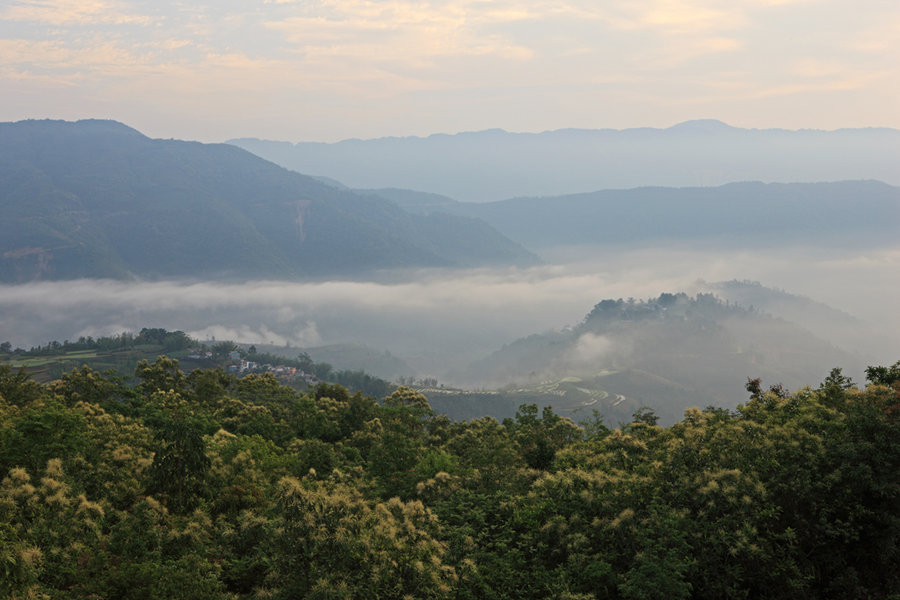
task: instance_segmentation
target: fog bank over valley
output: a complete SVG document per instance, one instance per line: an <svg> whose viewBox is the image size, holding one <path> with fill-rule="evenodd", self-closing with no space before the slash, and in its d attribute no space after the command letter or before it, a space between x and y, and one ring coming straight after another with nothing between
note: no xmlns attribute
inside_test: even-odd
<svg viewBox="0 0 900 600"><path fill-rule="evenodd" d="M299 349L339 343L361 344L402 358L415 376L434 376L448 383L478 384L462 375L468 366L520 338L576 325L602 299L654 298L663 293L708 293L779 315L810 330L816 336L871 363L892 364L900 354L900 344L882 332L897 330L900 320L895 308L900 300L900 284L893 275L900 269L900 248L853 252L815 248L745 252L695 248L688 245L625 250L608 248L578 249L581 259L522 269L425 270L398 274L388 281L331 281L312 283L265 281L236 284L209 282L129 282L106 280L83 280L0 286L0 337L22 347L86 335L98 336L156 326L183 330L196 338L285 345ZM769 293L768 307L752 295L759 285L732 290L715 282L749 280L829 305L819 311L775 301ZM603 359L616 353L609 339L592 334L581 339L572 362L581 369L604 368ZM728 373L738 390L750 373ZM832 367L845 365L822 364L822 377Z"/></svg>

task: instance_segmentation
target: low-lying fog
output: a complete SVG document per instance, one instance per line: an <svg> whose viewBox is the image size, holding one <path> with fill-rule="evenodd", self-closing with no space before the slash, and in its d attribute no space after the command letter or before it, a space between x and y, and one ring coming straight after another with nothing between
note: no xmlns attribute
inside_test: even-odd
<svg viewBox="0 0 900 600"><path fill-rule="evenodd" d="M818 323L817 335L877 363L890 364L900 359L900 277L900 248L848 252L823 248L740 252L725 252L693 246L621 250L599 248L557 253L548 265L527 269L423 271L376 282L335 281L310 283L264 281L239 284L208 282L133 282L84 280L0 286L0 339L25 348L50 341L111 334L148 327L179 329L201 339L229 339L244 342L286 344L299 348L339 343L364 344L404 359L414 375L446 378L455 370L489 354L517 338L575 324L599 301L606 298L650 298L665 292L704 292L703 281L752 280L824 303L860 318L870 327L856 335ZM736 373L736 382L750 374ZM834 365L823 365L823 374Z"/></svg>

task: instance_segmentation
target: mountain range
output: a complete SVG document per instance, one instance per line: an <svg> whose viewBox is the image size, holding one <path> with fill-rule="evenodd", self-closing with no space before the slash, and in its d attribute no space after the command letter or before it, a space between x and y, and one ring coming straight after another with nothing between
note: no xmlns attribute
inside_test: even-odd
<svg viewBox="0 0 900 600"><path fill-rule="evenodd" d="M293 172L232 145L152 139L125 125L111 121L90 120L77 122L33 121L0 124L0 281L15 282L86 277L143 278L291 279L371 276L375 271L403 268L537 264L536 252L561 245L659 243L706 239L753 243L825 240L852 244L892 242L900 224L900 188L872 180L811 183L732 183L715 187L645 187L554 196L531 195L484 203L460 202L446 195L394 187L352 189L337 180ZM512 159L500 148L511 140L528 141L520 151L551 152L554 140L636 140L655 153L701 136L794 140L817 137L826 149L836 138L892 144L894 130L849 130L838 132L743 131L715 122L697 122L665 130L555 132L523 137L496 131L453 137L456 148L471 147L498 161ZM486 159L461 178L467 184L488 183L504 168ZM396 147L449 141L435 136L425 139L391 139ZM582 168L572 157L559 171ZM431 164L429 173L441 177L441 169ZM326 157L332 145L318 145ZM335 154L328 161L348 164ZM422 161L433 145L424 144Z"/></svg>
<svg viewBox="0 0 900 600"><path fill-rule="evenodd" d="M88 120L75 122L27 121L0 125L0 281L14 282L87 277L130 278L194 278L243 279L353 276L381 269L477 266L492 264L532 265L538 258L477 219L447 214L415 215L380 197L360 194L287 170L231 145L152 139L123 124L111 121Z"/></svg>
<svg viewBox="0 0 900 600"><path fill-rule="evenodd" d="M353 188L404 188L444 195L459 201L474 202L496 201L521 196L558 196L598 190L652 186L679 187L716 186L739 181L808 182L873 179L900 186L900 131L886 128L842 129L833 131L736 128L715 120L688 121L665 129L570 129L532 133L513 133L497 129L448 135L437 134L426 137L354 139L332 143L275 141L244 138L228 141L271 161L300 172L331 178Z"/></svg>

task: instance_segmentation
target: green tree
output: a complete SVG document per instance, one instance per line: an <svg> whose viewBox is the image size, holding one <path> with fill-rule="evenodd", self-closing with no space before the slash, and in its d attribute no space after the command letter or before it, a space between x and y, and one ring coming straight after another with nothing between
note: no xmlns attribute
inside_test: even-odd
<svg viewBox="0 0 900 600"><path fill-rule="evenodd" d="M874 384L890 386L900 381L900 360L889 367L881 366L870 366L866 368L866 374L867 380Z"/></svg>
<svg viewBox="0 0 900 600"><path fill-rule="evenodd" d="M41 386L33 380L31 376L22 369L14 373L8 365L0 365L0 398L13 405L20 406L24 406L40 397L42 390Z"/></svg>
<svg viewBox="0 0 900 600"><path fill-rule="evenodd" d="M149 474L148 492L155 495L161 495L170 509L177 513L182 514L192 509L196 504L204 490L206 477L210 464L202 434L203 425L195 420L180 415L165 423L159 433L159 444Z"/></svg>
<svg viewBox="0 0 900 600"><path fill-rule="evenodd" d="M14 467L23 467L32 472L37 472L42 469L50 458L64 457L70 462L81 456L88 446L87 429L84 417L76 410L68 408L53 399L42 403L36 403L31 406L19 417L14 419L5 427L0 428L0 473Z"/></svg>
<svg viewBox="0 0 900 600"><path fill-rule="evenodd" d="M522 404L516 414L515 421L508 420L504 423L513 433L520 447L520 451L527 464L532 468L543 470L549 470L557 451L566 445L582 438L584 431L569 419L555 414L550 406L545 406L539 419L537 404Z"/></svg>
<svg viewBox="0 0 900 600"><path fill-rule="evenodd" d="M184 393L187 389L188 381L179 366L178 360L163 356L159 356L152 364L143 358L137 365L134 375L139 381L138 388L145 398L157 392L173 391L179 393Z"/></svg>
<svg viewBox="0 0 900 600"><path fill-rule="evenodd" d="M419 598L434 599L451 597L458 577L452 566L443 564L445 546L434 538L439 529L433 514L418 501L403 502L396 498L384 503L369 504L354 490L342 485L319 485L312 482L286 478L280 483L278 508L283 520L273 539L275 552L274 577L278 584L280 598L333 598L337 599L376 598Z"/></svg>

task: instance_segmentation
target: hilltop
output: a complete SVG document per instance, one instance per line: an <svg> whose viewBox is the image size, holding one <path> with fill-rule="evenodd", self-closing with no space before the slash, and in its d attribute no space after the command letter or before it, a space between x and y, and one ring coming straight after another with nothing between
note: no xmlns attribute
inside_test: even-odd
<svg viewBox="0 0 900 600"><path fill-rule="evenodd" d="M734 407L746 395L735 373L794 389L826 374L829 368L841 364L852 374L862 373L861 360L792 322L703 293L695 295L665 293L646 300L603 299L579 323L565 329L534 334L514 341L474 364L458 376L477 387L498 389L499 395L482 399L503 415L525 401L551 405L564 414L590 414L594 409L613 422L624 419L643 406L655 410L665 422L675 421L689 405ZM432 400L443 408L448 405L439 393Z"/></svg>

